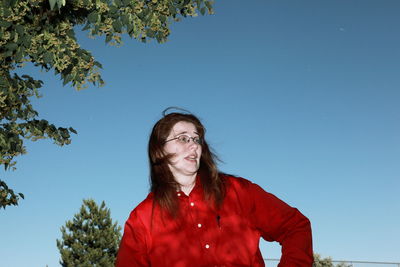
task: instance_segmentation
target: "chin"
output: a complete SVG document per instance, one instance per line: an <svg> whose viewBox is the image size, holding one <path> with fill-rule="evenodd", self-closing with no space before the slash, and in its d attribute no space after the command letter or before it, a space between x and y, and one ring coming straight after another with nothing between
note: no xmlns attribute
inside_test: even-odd
<svg viewBox="0 0 400 267"><path fill-rule="evenodd" d="M195 170L187 170L187 172L189 175L193 175L197 173L197 169Z"/></svg>

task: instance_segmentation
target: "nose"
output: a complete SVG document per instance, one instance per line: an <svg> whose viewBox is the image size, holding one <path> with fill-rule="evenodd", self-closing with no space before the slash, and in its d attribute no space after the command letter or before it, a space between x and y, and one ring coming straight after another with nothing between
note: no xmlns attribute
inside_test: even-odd
<svg viewBox="0 0 400 267"><path fill-rule="evenodd" d="M193 147L197 148L199 145L199 144L195 142L193 137L191 138L190 138L188 143L189 145L189 147Z"/></svg>

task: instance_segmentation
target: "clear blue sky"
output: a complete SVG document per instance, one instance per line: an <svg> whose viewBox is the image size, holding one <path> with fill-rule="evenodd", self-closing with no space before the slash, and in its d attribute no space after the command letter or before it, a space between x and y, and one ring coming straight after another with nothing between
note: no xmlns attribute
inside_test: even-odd
<svg viewBox="0 0 400 267"><path fill-rule="evenodd" d="M223 161L219 167L223 171L248 178L303 212L312 222L315 252L338 259L400 262L400 62L400 2L396 0L274 1L250 1L226 0L215 3L215 15L186 19L172 26L172 33L167 43L161 45L154 42L143 44L135 40L127 40L121 48L105 46L103 38L92 40L79 33L82 46L91 51L103 65L102 75L107 84L101 88L91 88L78 92L67 86L63 87L58 78L49 73L33 72L45 82L41 99L33 101L41 116L59 126L73 126L78 132L70 146L59 147L46 140L27 144L28 154L18 158L17 171L0 173L10 186L27 197L17 206L0 211L0 267L57 266L60 257L55 240L61 236L59 228L77 212L84 198L94 198L97 202L105 201L115 219L122 226L131 210L146 196L149 188L146 144L151 127L161 116L161 111L168 106L180 106L188 109L200 117L208 130L206 137ZM277 244L262 242L261 247L265 258L280 258L280 250Z"/></svg>

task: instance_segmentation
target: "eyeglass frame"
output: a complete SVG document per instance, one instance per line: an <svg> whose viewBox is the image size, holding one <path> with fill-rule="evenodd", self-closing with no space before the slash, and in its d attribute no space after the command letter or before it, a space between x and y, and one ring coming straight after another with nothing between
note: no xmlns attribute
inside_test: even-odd
<svg viewBox="0 0 400 267"><path fill-rule="evenodd" d="M176 140L180 141L180 143L185 144L191 143L190 142L190 140L192 140L194 144L201 145L203 144L203 140L202 138L198 136L192 137L186 134L182 134L178 136L165 141L164 144L171 141ZM184 140L179 140L179 138L183 137L183 136L188 138L189 139L185 142L182 141ZM196 140L197 138L197 142Z"/></svg>

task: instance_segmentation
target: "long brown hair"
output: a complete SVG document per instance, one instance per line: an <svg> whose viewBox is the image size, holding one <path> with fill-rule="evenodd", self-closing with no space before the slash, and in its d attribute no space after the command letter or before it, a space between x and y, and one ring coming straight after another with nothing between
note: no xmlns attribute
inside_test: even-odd
<svg viewBox="0 0 400 267"><path fill-rule="evenodd" d="M202 152L200 160L200 166L198 172L206 200L217 209L221 206L225 193L225 186L223 181L218 172L216 164L217 157L211 150L205 139L205 134L206 130L198 118L192 114L173 112L166 115L164 110L164 116L154 126L151 133L148 146L148 152L150 168L150 174L151 190L154 194L155 201L166 211L175 218L179 214L178 203L176 197L176 191L180 186L175 180L173 175L168 166L169 161L172 156L164 153L164 144L174 125L179 122L185 122L192 123L195 127L202 141Z"/></svg>

